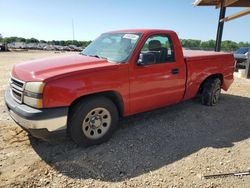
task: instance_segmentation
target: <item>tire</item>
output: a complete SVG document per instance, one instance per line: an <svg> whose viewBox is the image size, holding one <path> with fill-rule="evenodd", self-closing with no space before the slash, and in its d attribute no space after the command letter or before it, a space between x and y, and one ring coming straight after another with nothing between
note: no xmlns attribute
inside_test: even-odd
<svg viewBox="0 0 250 188"><path fill-rule="evenodd" d="M105 97L89 97L77 103L73 108L70 115L69 122L69 133L74 142L81 146L87 147L93 145L100 144L109 140L116 129L118 124L119 116L118 111L116 105L112 101Z"/></svg>
<svg viewBox="0 0 250 188"><path fill-rule="evenodd" d="M208 106L213 106L217 104L219 100L221 92L221 80L218 78L211 78L206 81L203 88L201 99L202 104Z"/></svg>

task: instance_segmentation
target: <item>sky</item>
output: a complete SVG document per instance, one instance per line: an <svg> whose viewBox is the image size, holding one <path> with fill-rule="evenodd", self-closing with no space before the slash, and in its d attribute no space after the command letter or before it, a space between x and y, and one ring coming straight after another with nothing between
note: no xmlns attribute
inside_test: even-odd
<svg viewBox="0 0 250 188"><path fill-rule="evenodd" d="M167 29L173 30L177 32L180 38L185 39L192 39L207 40L216 38L216 34L218 22L219 10L212 7L192 7L193 0L103 0L0 0L0 32L4 37L15 36L27 38L33 37L42 40L73 40L72 23L72 19L74 24L75 40L92 40L99 36L101 33L114 30L142 28ZM242 41L250 41L250 15L225 23L225 27L224 31L223 40L232 40L237 42ZM239 8L227 8L227 15L230 15L240 10Z"/></svg>

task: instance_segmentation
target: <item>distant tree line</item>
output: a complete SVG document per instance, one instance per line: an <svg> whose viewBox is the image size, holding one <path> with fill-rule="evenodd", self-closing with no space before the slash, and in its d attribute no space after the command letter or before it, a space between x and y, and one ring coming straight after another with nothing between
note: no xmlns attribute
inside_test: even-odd
<svg viewBox="0 0 250 188"><path fill-rule="evenodd" d="M0 42L3 43L3 42L8 43L15 42L34 43L44 43L54 45L67 46L71 45L75 45L79 47L85 47L90 44L91 41L87 41L67 40L53 40L51 41L39 40L35 38L30 38L28 39L20 37L5 37L4 39L0 33ZM193 49L209 50L213 50L215 46L215 40L211 40L205 41L190 39L181 39L181 43L184 48ZM222 50L225 51L233 51L241 47L250 46L250 42L240 42L238 43L233 41L227 40L222 42Z"/></svg>
<svg viewBox="0 0 250 188"><path fill-rule="evenodd" d="M65 46L74 45L80 47L85 47L90 44L91 41L85 41L69 40L53 40L51 41L39 40L35 38L30 38L28 39L20 37L4 37L6 38L0 37L0 42L9 43L16 42L33 43L44 43L52 45L56 45Z"/></svg>
<svg viewBox="0 0 250 188"><path fill-rule="evenodd" d="M213 50L215 46L216 42L215 40L211 40L205 41L189 39L181 39L182 46L185 48L194 49L211 50ZM224 51L234 51L239 48L242 47L250 46L250 42L240 42L238 43L233 41L227 40L225 41L223 41L222 44L221 49Z"/></svg>

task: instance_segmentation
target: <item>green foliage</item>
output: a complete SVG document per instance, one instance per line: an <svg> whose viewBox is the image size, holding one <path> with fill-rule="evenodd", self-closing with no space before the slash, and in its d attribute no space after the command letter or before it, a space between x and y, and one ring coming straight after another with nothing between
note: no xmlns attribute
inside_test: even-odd
<svg viewBox="0 0 250 188"><path fill-rule="evenodd" d="M92 41L87 41L67 40L53 40L51 41L39 40L35 38L26 39L21 37L5 37L4 39L0 33L0 42L4 42L8 43L15 42L34 43L44 43L56 45L65 46L74 45L80 47L84 47L88 46L91 42ZM184 48L194 49L209 50L214 50L215 44L215 40L211 40L205 41L190 39L181 39L181 43ZM233 51L241 47L243 47L250 46L250 42L241 42L237 43L233 41L227 40L222 42L222 50L225 51Z"/></svg>
<svg viewBox="0 0 250 188"><path fill-rule="evenodd" d="M216 41L214 40L207 40L209 41L205 41L201 42L200 48L201 47L203 49L213 49L215 47Z"/></svg>
<svg viewBox="0 0 250 188"><path fill-rule="evenodd" d="M4 40L5 43L9 43L16 42L18 41L18 37L5 37Z"/></svg>
<svg viewBox="0 0 250 188"><path fill-rule="evenodd" d="M250 46L250 42L239 42L238 45L238 47L243 47Z"/></svg>
<svg viewBox="0 0 250 188"><path fill-rule="evenodd" d="M223 50L228 51L234 51L238 48L238 44L235 42L227 40L228 41L223 41L221 47Z"/></svg>
<svg viewBox="0 0 250 188"><path fill-rule="evenodd" d="M210 50L214 50L216 42L215 40L202 41L198 40L186 39L181 39L182 46L185 48L193 49ZM237 43L233 41L227 40L225 41L223 41L221 45L221 49L224 51L234 51L239 48L242 47L250 46L250 42L241 42Z"/></svg>
<svg viewBox="0 0 250 188"><path fill-rule="evenodd" d="M39 40L34 38L29 38L31 39L26 39L26 43L39 43Z"/></svg>
<svg viewBox="0 0 250 188"><path fill-rule="evenodd" d="M41 43L47 43L47 41L43 40L38 41Z"/></svg>
<svg viewBox="0 0 250 188"><path fill-rule="evenodd" d="M71 40L67 40L67 41L62 40L60 41L54 40L46 42L49 44L56 45L65 46L74 45L80 47L84 47L88 46L91 42L92 41L81 41L73 40L75 41Z"/></svg>
<svg viewBox="0 0 250 188"><path fill-rule="evenodd" d="M201 41L201 40L186 39L181 39L181 43L183 47L190 48L195 48L200 47Z"/></svg>
<svg viewBox="0 0 250 188"><path fill-rule="evenodd" d="M17 39L17 42L26 42L26 39L21 37Z"/></svg>

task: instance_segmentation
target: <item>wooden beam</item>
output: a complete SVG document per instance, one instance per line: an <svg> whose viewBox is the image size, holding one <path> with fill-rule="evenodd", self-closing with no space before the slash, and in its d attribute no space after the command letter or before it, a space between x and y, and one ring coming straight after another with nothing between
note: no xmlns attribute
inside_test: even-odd
<svg viewBox="0 0 250 188"><path fill-rule="evenodd" d="M227 7L239 1L240 0L224 0L224 4L223 7ZM217 6L216 4L216 8L220 8L221 7L221 3L220 2Z"/></svg>
<svg viewBox="0 0 250 188"><path fill-rule="evenodd" d="M225 22L233 20L246 15L250 14L250 8L249 8L245 10L244 10L232 15L220 20L220 22Z"/></svg>
<svg viewBox="0 0 250 188"><path fill-rule="evenodd" d="M194 1L193 6L197 6L203 1L201 0L195 0L195 3Z"/></svg>
<svg viewBox="0 0 250 188"><path fill-rule="evenodd" d="M193 5L196 6L215 6L216 8L220 8L221 6L221 4L222 0L193 0ZM250 0L224 0L225 2L224 6L227 7L250 7Z"/></svg>
<svg viewBox="0 0 250 188"><path fill-rule="evenodd" d="M225 0L224 5L224 7L227 7L239 1L240 0Z"/></svg>

